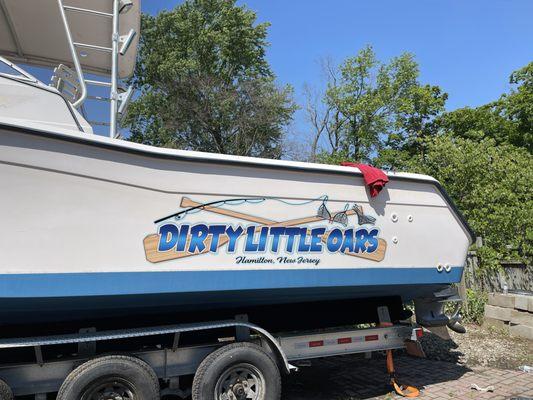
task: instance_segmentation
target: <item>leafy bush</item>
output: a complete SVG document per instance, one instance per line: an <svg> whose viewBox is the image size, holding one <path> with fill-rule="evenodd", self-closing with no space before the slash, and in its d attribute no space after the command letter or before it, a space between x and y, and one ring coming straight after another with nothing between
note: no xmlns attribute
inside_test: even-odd
<svg viewBox="0 0 533 400"><path fill-rule="evenodd" d="M483 236L484 247L477 249L477 255L481 259L477 273L492 272L500 268L500 261L505 260L520 261L527 265L531 265L533 250L533 177L533 156L526 149L507 144L496 145L494 139L484 139L478 142L448 135L440 135L427 141L427 151L410 159L403 168L408 171L428 174L439 180L466 218L478 236Z"/></svg>
<svg viewBox="0 0 533 400"><path fill-rule="evenodd" d="M461 308L461 314L463 317L463 321L469 323L474 323L479 325L483 322L484 314L484 307L488 300L488 296L486 292L478 291L471 289L467 289L466 294L466 299Z"/></svg>

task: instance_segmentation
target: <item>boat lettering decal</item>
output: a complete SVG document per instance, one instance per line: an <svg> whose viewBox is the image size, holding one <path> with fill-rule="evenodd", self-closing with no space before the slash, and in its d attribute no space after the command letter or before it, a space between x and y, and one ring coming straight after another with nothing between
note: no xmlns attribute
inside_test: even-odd
<svg viewBox="0 0 533 400"><path fill-rule="evenodd" d="M363 206L346 204L343 210L332 213L327 208L327 195L318 199L299 203L292 203L283 199L249 198L228 199L204 203L197 202L187 197L183 197L180 204L183 210L154 221L157 226L157 232L146 236L144 240L144 249L147 260L153 263L205 254L226 254L235 255L235 264L320 264L320 254L327 253L332 254L336 253L378 261L384 258L386 247L386 241L379 237L380 231L375 225L376 218L363 213ZM276 201L291 205L300 205L321 201L315 215L281 221L273 220L235 210L233 206L244 204L258 204L268 201ZM226 216L231 221L225 222L190 222L187 217L200 212L210 215ZM252 257L260 254L266 254L260 257Z"/></svg>

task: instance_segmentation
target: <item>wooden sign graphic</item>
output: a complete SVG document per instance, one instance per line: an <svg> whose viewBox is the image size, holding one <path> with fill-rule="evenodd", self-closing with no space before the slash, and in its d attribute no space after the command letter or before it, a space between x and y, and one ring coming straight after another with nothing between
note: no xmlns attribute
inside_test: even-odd
<svg viewBox="0 0 533 400"><path fill-rule="evenodd" d="M325 220L319 216L313 216L289 220L280 222L235 211L207 205L209 206L200 207L201 210L238 219L244 221L260 224L255 229L256 233L260 232L263 227L289 227L308 224ZM203 251L190 252L186 250L181 252L174 249L166 251L159 251L158 248L160 236L156 233L145 237L143 242L147 260L153 263L195 256L210 252L212 238L209 234L205 240L205 247ZM344 252L345 255L376 261L382 261L385 255L387 244L384 239L378 238L378 248L371 253L350 252L347 248ZM180 206L186 208L202 206L201 204L183 196ZM217 250L226 245L229 241L229 237L223 233L218 239ZM330 231L320 237L322 242L326 244ZM346 215L351 216L357 213L353 210L346 210ZM189 248L190 237L188 237L185 249Z"/></svg>

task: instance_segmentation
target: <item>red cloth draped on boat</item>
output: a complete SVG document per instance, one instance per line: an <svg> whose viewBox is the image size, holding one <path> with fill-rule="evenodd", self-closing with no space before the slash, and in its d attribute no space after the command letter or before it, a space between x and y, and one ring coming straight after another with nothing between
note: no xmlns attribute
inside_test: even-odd
<svg viewBox="0 0 533 400"><path fill-rule="evenodd" d="M362 172L365 183L369 188L371 197L376 197L384 187L389 180L386 174L380 169L369 165L357 163L347 162L341 162L340 165L345 166L356 167Z"/></svg>

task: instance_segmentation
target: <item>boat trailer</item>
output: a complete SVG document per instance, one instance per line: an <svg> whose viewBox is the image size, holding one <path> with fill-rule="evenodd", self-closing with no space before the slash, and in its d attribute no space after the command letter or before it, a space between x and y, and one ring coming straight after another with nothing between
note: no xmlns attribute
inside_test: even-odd
<svg viewBox="0 0 533 400"><path fill-rule="evenodd" d="M274 335L247 320L246 316L242 315L230 320L95 332L93 328L82 330L78 333L37 337L0 339L0 352L12 349L33 348L35 361L31 362L0 365L0 400L11 400L13 396L34 395L36 400L44 400L48 393L59 392L58 399L63 400L69 397L61 397L61 391L73 373L89 363L93 364L99 360L108 361L115 359L133 359L149 369L155 380L164 382L166 387L160 391L160 395L176 395L184 398L191 395L191 391L180 387L180 377L197 374L203 361L220 350L240 344L248 344L265 352L273 359L281 372L287 374L298 369L292 362L316 358L359 353L367 353L405 348L407 342L415 342L422 334L422 328L409 324L389 324L387 307L379 307L378 312L382 323L376 327L353 329L341 328L316 332L296 332ZM116 342L121 340L146 337L164 337L171 334L172 345L164 348L158 345L125 353L119 352L113 355L96 353L96 344L103 342ZM207 344L180 346L180 334L232 328L235 333L233 337L220 338ZM65 345L77 345L78 351L68 355L52 351ZM44 351L55 356L44 357ZM77 374L77 379L83 380L83 374ZM202 400L193 393L193 400ZM6 389L7 396L2 390L2 384Z"/></svg>

